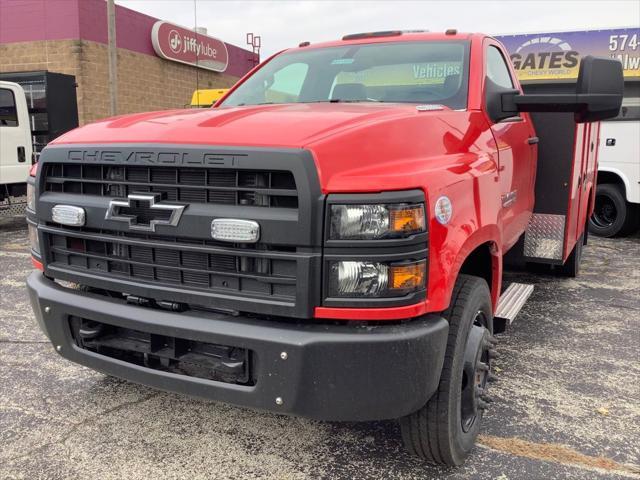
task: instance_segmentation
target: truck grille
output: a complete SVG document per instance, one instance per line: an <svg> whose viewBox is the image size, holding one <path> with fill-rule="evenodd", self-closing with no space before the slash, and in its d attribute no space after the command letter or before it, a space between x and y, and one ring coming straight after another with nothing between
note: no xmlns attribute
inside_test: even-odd
<svg viewBox="0 0 640 480"><path fill-rule="evenodd" d="M174 286L180 286L214 292L276 298L293 302L296 294L296 260L276 251L251 249L242 252L237 249L219 246L207 241L184 243L178 239L172 243L164 241L138 241L127 238L97 234L84 234L80 237L65 233L48 233L48 244L51 255L51 265L99 275Z"/></svg>
<svg viewBox="0 0 640 480"><path fill-rule="evenodd" d="M43 151L36 180L38 232L46 275L58 280L74 282L98 291L122 293L148 300L179 303L198 309L237 312L258 317L309 318L320 301L321 251L324 201L313 156L304 149L208 147L189 145L148 145L110 144L108 148L94 145L50 146ZM255 244L213 241L210 224L217 218L254 220L260 227L259 240ZM64 226L56 222L51 213L54 205L72 205L85 209L85 224L81 227ZM136 201L132 194L144 194L165 205L176 204L185 207L176 224L168 223L170 210L153 208L149 201ZM114 199L128 199L129 207L118 207L117 220L108 217ZM157 229L134 229L125 216L131 216L136 225L155 225Z"/></svg>
<svg viewBox="0 0 640 480"><path fill-rule="evenodd" d="M193 203L239 205L290 208L298 208L298 195L293 173L285 171L274 171L213 168L188 168L147 166L47 163L44 167L44 191L93 195L117 198L124 198L131 193L148 192L160 193L164 200Z"/></svg>

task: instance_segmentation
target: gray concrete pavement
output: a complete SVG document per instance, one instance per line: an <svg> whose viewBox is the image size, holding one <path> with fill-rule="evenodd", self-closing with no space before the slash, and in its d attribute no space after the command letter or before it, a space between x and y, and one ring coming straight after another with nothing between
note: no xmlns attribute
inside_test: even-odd
<svg viewBox="0 0 640 480"><path fill-rule="evenodd" d="M25 277L31 272L24 221L0 220L0 478L37 479L77 478L118 479L168 478L379 479L519 479L523 478L580 479L640 478L640 237L613 240L592 238L585 252L582 275L577 279L561 279L550 276L528 276L518 279L536 284L536 291L510 331L500 337L497 382L491 386L496 401L486 416L480 445L461 469L439 469L411 457L403 452L395 422L355 424L325 423L273 415L161 392L108 377L61 359L36 327L24 286Z"/></svg>

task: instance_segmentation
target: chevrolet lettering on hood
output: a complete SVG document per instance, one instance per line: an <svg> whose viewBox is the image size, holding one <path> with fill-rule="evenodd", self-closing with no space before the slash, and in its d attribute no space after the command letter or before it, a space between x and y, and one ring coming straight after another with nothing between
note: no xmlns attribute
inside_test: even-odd
<svg viewBox="0 0 640 480"><path fill-rule="evenodd" d="M109 163L120 164L124 163L147 164L184 165L210 165L220 167L230 167L234 165L234 157L230 155L209 153L200 154L192 152L156 151L138 151L124 152L121 150L98 150L94 149L86 150L68 150L67 159L71 161Z"/></svg>

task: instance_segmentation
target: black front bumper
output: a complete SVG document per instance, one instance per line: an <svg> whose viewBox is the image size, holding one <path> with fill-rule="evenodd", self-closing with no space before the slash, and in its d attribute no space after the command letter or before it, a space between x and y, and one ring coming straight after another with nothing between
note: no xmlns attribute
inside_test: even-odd
<svg viewBox="0 0 640 480"><path fill-rule="evenodd" d="M418 410L436 390L445 354L448 324L442 317L431 315L402 324L372 326L356 325L296 324L198 312L176 313L131 305L101 296L64 288L35 271L27 280L31 302L40 326L62 356L72 361L109 374L157 388L285 414L298 415L323 420L373 420L397 418ZM203 379L149 368L106 356L78 347L73 338L69 321L70 315L139 331L248 349L253 352L254 385L248 386Z"/></svg>

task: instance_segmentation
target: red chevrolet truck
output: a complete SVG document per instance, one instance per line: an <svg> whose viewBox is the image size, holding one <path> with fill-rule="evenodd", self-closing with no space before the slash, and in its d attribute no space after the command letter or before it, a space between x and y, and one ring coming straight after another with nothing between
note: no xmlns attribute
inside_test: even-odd
<svg viewBox="0 0 640 480"><path fill-rule="evenodd" d="M487 35L390 31L345 36L341 41L312 45L306 42L271 57L247 75L211 109L152 112L111 118L71 131L48 145L30 174L28 219L34 272L26 282L37 321L60 356L114 376L162 389L280 413L334 421L399 420L407 450L438 464L460 465L473 447L486 408L497 334L512 320L533 287L515 283L503 289L503 265L541 263L551 272L576 276L593 202L599 120L617 115L622 97L622 68L617 61L584 57L575 93L522 92L502 44Z"/></svg>

